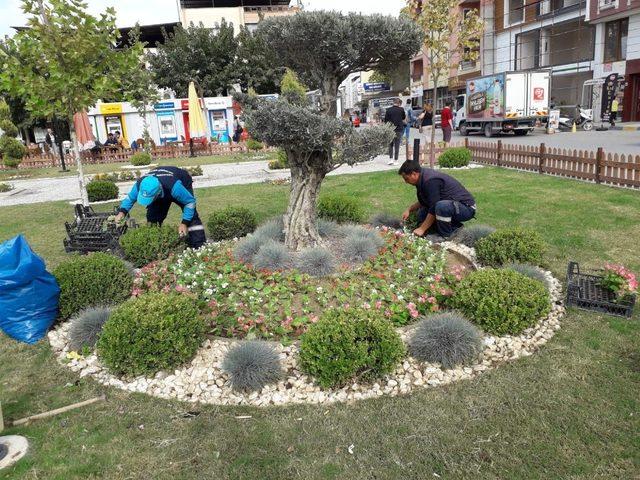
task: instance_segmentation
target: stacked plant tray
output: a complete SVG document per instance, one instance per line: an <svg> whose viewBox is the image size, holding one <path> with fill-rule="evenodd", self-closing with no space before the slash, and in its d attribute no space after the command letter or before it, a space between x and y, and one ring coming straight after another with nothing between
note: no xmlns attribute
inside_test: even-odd
<svg viewBox="0 0 640 480"><path fill-rule="evenodd" d="M136 224L130 220L119 225L108 219L118 213L116 208L113 212L103 212L97 213L92 208L77 204L75 208L76 217L73 223L65 222L68 239L64 239L65 252L79 252L83 254L93 252L105 252L109 251L118 254L121 252L119 241L120 237L130 228Z"/></svg>

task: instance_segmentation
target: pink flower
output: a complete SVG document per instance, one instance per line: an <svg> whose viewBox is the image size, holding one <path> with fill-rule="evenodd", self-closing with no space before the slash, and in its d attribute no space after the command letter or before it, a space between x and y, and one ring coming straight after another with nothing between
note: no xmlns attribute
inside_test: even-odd
<svg viewBox="0 0 640 480"><path fill-rule="evenodd" d="M431 296L432 297L428 297L427 300L430 303L435 304L437 301L435 297Z"/></svg>
<svg viewBox="0 0 640 480"><path fill-rule="evenodd" d="M383 305L382 301L378 300L377 302L376 300L375 307L377 309L381 309Z"/></svg>
<svg viewBox="0 0 640 480"><path fill-rule="evenodd" d="M367 309L371 309L371 305L369 303L365 302L366 303L362 303L364 304L362 305L364 309L369 310Z"/></svg>
<svg viewBox="0 0 640 480"><path fill-rule="evenodd" d="M441 281L442 280L442 276L441 274L437 274L434 276L434 280L437 282Z"/></svg>
<svg viewBox="0 0 640 480"><path fill-rule="evenodd" d="M416 310L416 305L413 303L409 303L407 306L408 309L412 318L417 318L419 315L419 313L417 309Z"/></svg>
<svg viewBox="0 0 640 480"><path fill-rule="evenodd" d="M175 290L180 293L184 293L188 291L186 288L180 285L176 285Z"/></svg>
<svg viewBox="0 0 640 480"><path fill-rule="evenodd" d="M319 321L319 317L316 315L314 315L310 317L310 322L314 324L318 322Z"/></svg>

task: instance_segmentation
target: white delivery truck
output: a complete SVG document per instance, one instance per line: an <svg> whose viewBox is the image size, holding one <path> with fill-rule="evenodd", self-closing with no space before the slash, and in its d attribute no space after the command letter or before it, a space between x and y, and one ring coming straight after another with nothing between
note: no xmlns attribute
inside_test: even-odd
<svg viewBox="0 0 640 480"><path fill-rule="evenodd" d="M538 121L545 123L548 119L550 84L550 72L545 70L519 72L507 72L466 80L466 94L458 96L456 100L456 112L454 126L465 136L473 132L481 132L488 138L499 132L512 132L516 135L525 135L531 131Z"/></svg>

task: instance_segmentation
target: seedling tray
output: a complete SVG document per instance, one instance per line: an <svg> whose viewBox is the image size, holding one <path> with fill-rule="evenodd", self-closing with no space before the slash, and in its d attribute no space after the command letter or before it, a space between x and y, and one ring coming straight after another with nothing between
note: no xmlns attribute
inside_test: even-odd
<svg viewBox="0 0 640 480"><path fill-rule="evenodd" d="M121 251L119 243L119 239L131 227L131 221L117 225L113 222L108 221L109 217L117 214L117 208L113 212L97 213L91 207L87 207L77 204L75 208L76 219L73 223L65 222L68 239L64 239L65 252L76 252L85 253L110 251L117 254Z"/></svg>
<svg viewBox="0 0 640 480"><path fill-rule="evenodd" d="M567 289L566 306L573 306L585 310L600 312L616 316L631 318L634 308L636 299L635 295L618 298L616 294L607 289L601 287L600 283L603 277L595 272L585 272L581 271L578 263L574 262L569 262L567 270Z"/></svg>

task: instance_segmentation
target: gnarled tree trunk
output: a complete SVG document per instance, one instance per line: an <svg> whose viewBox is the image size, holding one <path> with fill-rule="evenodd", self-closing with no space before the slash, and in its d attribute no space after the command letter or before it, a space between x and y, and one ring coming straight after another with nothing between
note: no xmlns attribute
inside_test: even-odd
<svg viewBox="0 0 640 480"><path fill-rule="evenodd" d="M291 185L288 209L284 219L285 235L285 243L288 248L295 251L319 245L321 241L317 227L317 200L321 184L326 174L327 155L323 153L315 153L302 159L296 159L292 161L290 153L291 177Z"/></svg>

